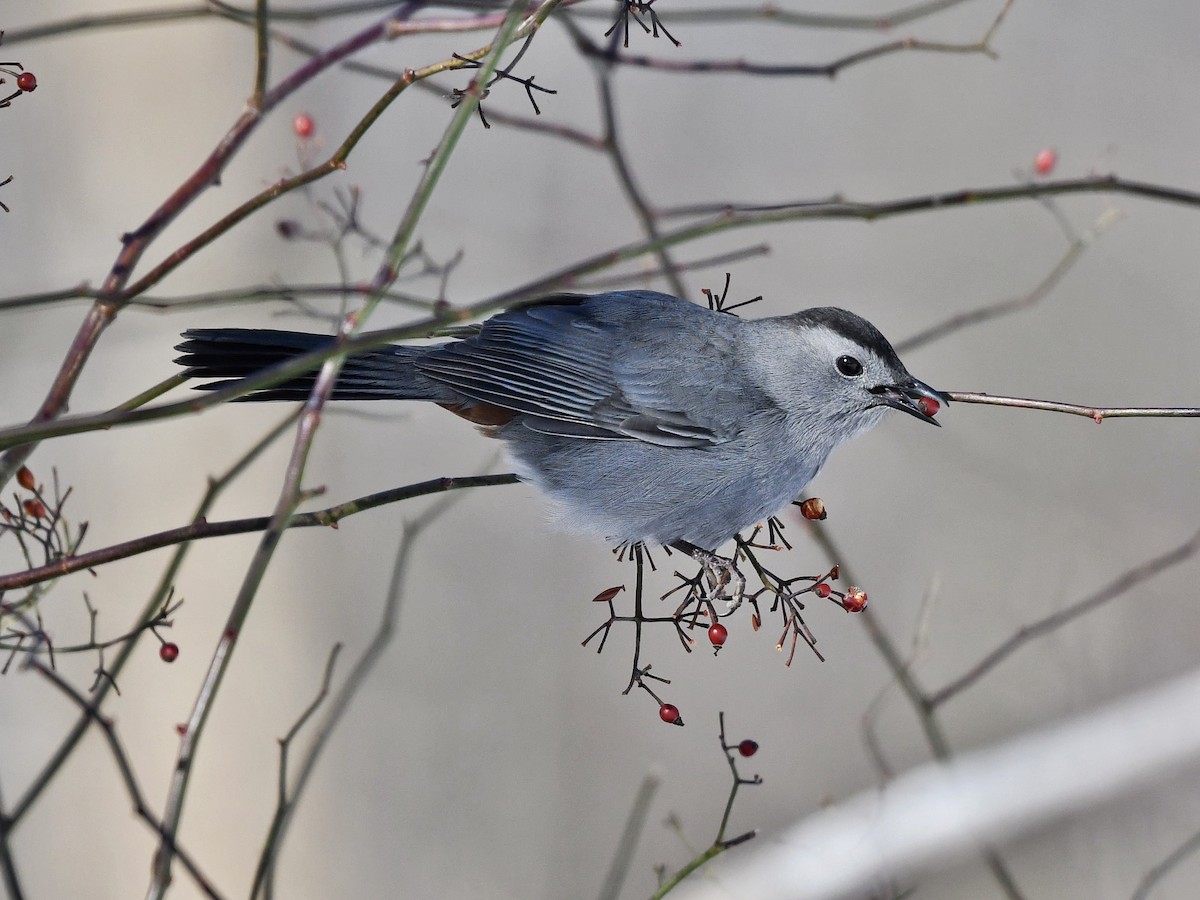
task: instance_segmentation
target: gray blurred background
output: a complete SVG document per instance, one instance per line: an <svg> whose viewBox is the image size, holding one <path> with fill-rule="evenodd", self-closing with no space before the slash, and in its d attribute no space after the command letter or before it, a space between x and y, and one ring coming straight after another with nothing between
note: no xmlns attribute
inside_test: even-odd
<svg viewBox="0 0 1200 900"><path fill-rule="evenodd" d="M826 663L802 651L788 670L775 649L775 621L756 634L740 616L722 653L684 653L670 633L652 634L647 652L689 727L665 728L647 697L625 695L631 634L615 631L602 657L578 644L603 618L590 597L633 576L602 545L553 530L532 490L512 485L469 493L424 533L406 578L399 633L332 740L297 816L280 864L280 897L588 897L597 893L644 773L663 777L622 896L648 896L659 863L673 870L714 838L729 780L715 736L720 709L735 739L754 737L763 748L743 769L767 782L739 797L730 828L772 830L880 781L862 741L863 714L889 676L859 621L830 605L809 607ZM1145 4L1017 1L992 41L999 57L909 52L848 69L834 80L618 71L614 81L624 144L651 203L772 202L832 196L868 201L1013 182L1044 146L1058 148L1057 178L1107 172L1192 189L1200 187L1200 5L1182 0ZM1122 571L1185 540L1198 525L1200 427L1191 420L1106 421L955 405L934 430L898 416L838 454L812 488L831 509L827 526L890 634L907 651L925 595L936 598L916 674L931 687L957 675L1019 627L1092 592ZM2 112L2 197L3 297L102 281L124 232L137 226L202 160L240 112L253 80L252 32L227 22L200 20L75 33L0 49L38 75L39 89ZM1059 209L1079 233L1113 210L1119 215L1043 303L906 355L910 370L937 387L1111 405L1197 405L1200 209L1094 194L1061 199ZM227 896L245 895L275 800L277 743L316 692L331 644L344 641L341 676L375 630L404 523L429 505L417 500L286 536L261 590L202 743L180 838ZM772 252L733 265L733 293L764 296L756 317L819 304L849 307L899 341L949 315L1030 291L1068 251L1062 229L1045 206L1029 200L865 222L806 222L718 235L675 251L680 261L768 242ZM418 230L427 251L442 259L465 253L446 290L452 303L470 303L642 236L604 155L536 133L471 124ZM1094 707L1193 666L1200 649L1194 561L1023 650L943 711L952 747L964 751ZM282 406L228 406L197 416L49 441L30 460L37 477L74 486L68 515L89 522L88 549L185 523L211 475L222 472L286 411ZM450 113L446 100L415 90L396 103L354 152L347 171L278 202L196 256L153 292L174 295L248 285L336 281L332 253L276 235L277 218L320 226L315 203L357 184L366 226L390 234ZM92 733L12 839L29 897L127 898L144 892L155 840L135 818L104 743ZM175 587L185 602L170 633L182 655L168 666L145 641L109 706L152 807L161 811L183 722L257 540L251 535L197 544ZM1200 825L1195 772L1012 842L1001 851L1027 897L1119 897ZM431 407L357 407L325 417L305 483L327 488L319 506L427 478L504 468L469 425ZM897 36L966 43L981 37L1002 3L976 0L887 34L671 21L684 0L659 0L655 7L683 48L633 32L631 51L669 58L820 63ZM330 71L278 108L224 174L153 246L146 267L298 164L291 116L308 111L327 150L341 141L387 82ZM72 401L73 412L105 410L171 374L176 335L186 327L233 325L322 329L276 306L252 304L179 313L126 310L98 345ZM6 312L0 320L0 424L18 424L35 412L86 307L80 302ZM0 681L0 785L9 804L24 791L76 715L42 680L15 669ZM166 562L164 550L61 581L41 607L59 643L87 637L83 591L100 611L101 636L126 630ZM593 69L551 21L520 67L559 94L539 99L545 121L600 133ZM279 493L289 440L270 450L220 502L213 519L268 513ZM931 756L910 708L893 692L877 727L898 772ZM386 43L362 58L392 68L424 65L484 44L481 34ZM0 5L9 32L80 13L156 7L138 0ZM1000 896L984 866L973 861L917 882L917 897ZM790 575L823 571L823 553L793 525L794 551L774 563ZM286 29L326 47L370 22L368 17ZM1188 862L1161 884L1156 897L1195 897L1200 861ZM787 2L787 9L884 15L887 3ZM487 109L529 115L519 85L494 90ZM724 282L721 268L683 275L691 300ZM94 656L59 661L77 685L88 686ZM613 4L603 3L578 23L599 41ZM371 277L378 257L351 248L352 281ZM371 326L403 323L411 312L384 307ZM301 57L277 49L272 74L287 74ZM172 897L199 895L178 866ZM0 547L5 572L21 566L10 542Z"/></svg>

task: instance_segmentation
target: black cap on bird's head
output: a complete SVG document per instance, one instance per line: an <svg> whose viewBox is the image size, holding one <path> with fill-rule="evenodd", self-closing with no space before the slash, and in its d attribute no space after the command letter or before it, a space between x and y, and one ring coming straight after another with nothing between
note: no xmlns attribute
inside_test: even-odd
<svg viewBox="0 0 1200 900"><path fill-rule="evenodd" d="M940 405L949 405L950 397L911 376L886 337L871 323L859 316L837 307L820 307L803 311L795 317L796 324L823 327L854 342L875 355L884 365L890 377L866 388L868 393L878 398L878 404L902 411L930 424L941 427L934 417ZM864 373L862 362L849 354L838 358L835 365L844 377L854 378Z"/></svg>

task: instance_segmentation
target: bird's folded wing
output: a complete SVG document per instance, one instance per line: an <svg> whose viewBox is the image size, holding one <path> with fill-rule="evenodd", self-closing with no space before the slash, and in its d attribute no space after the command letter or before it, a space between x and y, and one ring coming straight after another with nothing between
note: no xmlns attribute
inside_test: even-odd
<svg viewBox="0 0 1200 900"><path fill-rule="evenodd" d="M415 361L420 373L466 398L524 414L524 425L538 432L582 439L639 440L671 447L697 447L718 444L724 438L667 402L668 384L660 395L639 378L636 403L622 384L621 366L614 365L614 354L620 353L619 338L613 326L596 320L584 303L565 305L550 304L514 310L486 322L477 334L428 352Z"/></svg>

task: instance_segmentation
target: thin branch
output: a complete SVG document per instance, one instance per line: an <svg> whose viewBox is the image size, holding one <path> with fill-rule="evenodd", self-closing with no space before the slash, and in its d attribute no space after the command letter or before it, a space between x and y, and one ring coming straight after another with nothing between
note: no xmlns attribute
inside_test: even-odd
<svg viewBox="0 0 1200 900"><path fill-rule="evenodd" d="M20 800L9 819L14 826L31 808L75 749L93 720L85 714L80 716ZM297 413L289 413L284 419L270 430L219 478L211 480L192 521L202 521L224 490L236 480L284 431L295 419ZM186 542L178 547L163 572L156 587L136 620L140 623L152 620L169 595L176 576L190 548ZM98 710L115 686L116 680L131 657L144 631L139 631L120 647L116 660L109 671L110 677L102 681L93 695L92 704Z"/></svg>
<svg viewBox="0 0 1200 900"><path fill-rule="evenodd" d="M875 221L900 215L937 210L947 207L976 206L988 203L1079 194L1121 194L1189 206L1200 206L1200 193L1181 188L1124 178L1115 174L1101 175L1096 174L1074 179L1001 185L996 187L958 190L876 202L851 201L838 196L827 199L790 201L768 204L750 204L731 202L709 202L658 209L658 215L666 217L730 216L739 215L776 215L782 218L755 219L755 224L802 219L857 219Z"/></svg>
<svg viewBox="0 0 1200 900"><path fill-rule="evenodd" d="M888 879L955 864L980 841L1000 841L1031 833L1051 822L1119 797L1134 795L1146 786L1193 767L1200 756L1200 718L1194 714L1200 690L1200 670L1179 677L1075 719L1050 725L943 763L929 763L898 778L883 789L863 792L810 816L725 866L718 881L696 883L687 900L728 900L728 885L736 885L740 895L758 900L819 900L865 896Z"/></svg>
<svg viewBox="0 0 1200 900"><path fill-rule="evenodd" d="M1089 418L1099 423L1108 418L1140 417L1145 418L1200 417L1200 408L1176 407L1097 407L1049 401L999 396L982 393L950 391L946 394L955 402L980 404L1055 412Z"/></svg>
<svg viewBox="0 0 1200 900"><path fill-rule="evenodd" d="M170 885L174 846L200 741L220 687L260 586L293 514L303 499L302 480L308 456L319 425L323 408L331 394L344 358L333 357L324 364L298 420L295 439L276 506L243 579L181 737L176 763L173 769L163 820L164 835L154 859L152 879L147 896L148 900L161 900ZM350 324L349 319L339 338L343 338Z"/></svg>
<svg viewBox="0 0 1200 900"><path fill-rule="evenodd" d="M255 21L255 10L209 0L195 5L181 5L142 10L78 16L27 28L6 31L5 42L7 46L86 31L216 18L253 26ZM396 8L398 0L348 0L317 5L272 9L270 19L280 22L314 23L325 20ZM488 11L468 18L425 20L392 26L397 34L455 31L472 31L495 29L500 19L486 14L497 4L485 1L455 0L441 5ZM563 0L567 3L577 3L581 0Z"/></svg>
<svg viewBox="0 0 1200 900"><path fill-rule="evenodd" d="M463 94L455 113L423 170L418 184L383 256L384 260L375 278L373 295L366 300L351 330L351 334L357 333L380 301L380 296L396 277L421 217L437 186L462 135L477 109L486 85L498 68L501 55L510 45L523 38L531 38L545 18L558 6L561 0L547 0L522 22L525 0L513 0L491 43L472 54L455 54L452 60L460 66L477 63L477 74Z"/></svg>
<svg viewBox="0 0 1200 900"><path fill-rule="evenodd" d="M261 854L250 893L252 900L258 897L270 880L290 824L305 790L328 741L347 712L395 634L402 602L404 585L413 549L423 531L449 508L454 499L447 497L406 524L395 559L391 577L378 628L351 671L328 705L328 710L303 758L290 792L289 802L277 808Z"/></svg>
<svg viewBox="0 0 1200 900"><path fill-rule="evenodd" d="M617 900L629 871L633 856L638 848L640 837L650 810L653 798L661 784L661 779L653 774L647 774L643 778L628 815L615 853L598 896L602 900Z"/></svg>
<svg viewBox="0 0 1200 900"><path fill-rule="evenodd" d="M1144 875L1131 896L1131 900L1146 900L1155 886L1182 862L1200 849L1200 830L1189 837L1166 857L1153 867Z"/></svg>
<svg viewBox="0 0 1200 900"><path fill-rule="evenodd" d="M129 300L126 308L162 312L186 311L223 305L267 301L290 302L303 297L344 296L348 290L346 284L277 284L245 287L168 297L147 295L140 295ZM85 299L98 299L100 290L85 286L0 298L0 312L12 309L40 306ZM414 308L429 313L436 307L436 300L397 291L389 291L382 296L385 301ZM350 293L367 294L368 288L350 286Z"/></svg>
<svg viewBox="0 0 1200 900"><path fill-rule="evenodd" d="M564 140L590 150L602 151L606 148L603 138L566 125L546 121L539 117L532 117L502 112L489 107L488 116L489 123L508 126L519 130L533 132ZM444 100L452 95L452 90L430 80L423 80L415 86ZM372 71L366 74L376 74ZM347 65L348 70L352 67Z"/></svg>
<svg viewBox="0 0 1200 900"><path fill-rule="evenodd" d="M121 249L102 285L102 298L96 301L84 318L34 419L38 422L55 419L62 414L93 349L103 333L116 317L126 299L157 282L143 278L136 290L127 290L128 279L152 242L205 190L218 182L225 167L250 136L268 111L318 74L359 49L379 41L385 33L385 20L366 28L322 55L309 60L262 97L261 104L247 106L226 134L195 171L135 230L123 236ZM34 450L34 444L10 448L0 458L0 487L6 484ZM154 270L160 277L204 244L193 241L171 254ZM399 17L410 15L421 5L411 0L392 15ZM378 102L363 122L371 122L383 111ZM380 102L385 107L399 90L394 85ZM209 229L201 236L210 241L222 232ZM246 209L246 215L271 197L269 188L261 202ZM358 137L366 125L360 122ZM358 138L352 132L351 147Z"/></svg>
<svg viewBox="0 0 1200 900"><path fill-rule="evenodd" d="M753 62L741 59L731 60L680 60L622 53L609 53L592 44L580 44L579 49L586 55L599 56L614 63L672 73L699 74L739 74L762 77L813 77L834 78L847 68L900 52L913 52L994 55L988 46L978 42L959 44L902 39L885 43L835 59L827 63L809 64L774 64Z"/></svg>
<svg viewBox="0 0 1200 900"><path fill-rule="evenodd" d="M754 838L757 833L754 829L730 838L725 837L732 810L740 788L744 785L754 786L761 785L762 779L757 774L751 778L743 778L738 770L734 752L739 746L729 744L726 739L724 712L719 714L720 729L719 738L732 778L731 785L716 837L711 845L696 855L662 882L650 900L660 900L682 883L691 874L732 847L738 846Z"/></svg>
<svg viewBox="0 0 1200 900"><path fill-rule="evenodd" d="M19 43L31 42L87 30L157 24L164 22L177 22L192 19L206 19L221 16L209 4L204 3L185 8L181 6L93 15L82 15L21 29L10 29L5 32L6 45L13 46Z"/></svg>
<svg viewBox="0 0 1200 900"><path fill-rule="evenodd" d="M935 759L947 764L954 756L943 728L930 703L926 691L918 682L908 663L887 633L872 607L868 606L858 614L867 630L868 635L883 659L893 678L908 700L921 727ZM1020 900L1023 895L1005 861L994 848L982 843L977 849L1001 889L1010 900ZM842 572L849 581L855 580L848 567L839 562L841 556L827 529L810 522L809 530L826 554L831 563L841 565Z"/></svg>
<svg viewBox="0 0 1200 900"><path fill-rule="evenodd" d="M680 272L706 269L725 266L751 258L770 254L770 245L761 243L755 245L690 261L673 263L675 269ZM647 279L664 276L665 272L660 265L619 274L577 281L574 286L588 290L606 290L614 288L626 287L631 284L642 283Z"/></svg>
<svg viewBox="0 0 1200 900"><path fill-rule="evenodd" d="M79 571L94 569L102 565L170 546L183 545L202 539L258 532L267 528L271 520L269 516L248 518L213 522L201 517L186 525L140 537L85 553L74 554L41 566L0 576L0 591L25 587ZM386 505L426 495L467 488L519 483L517 476L511 473L478 476L444 477L370 494L320 510L292 515L287 528L322 527L336 527L341 520L355 514Z"/></svg>
<svg viewBox="0 0 1200 900"><path fill-rule="evenodd" d="M55 643L53 646L44 641L23 646L26 639L37 635L9 628L6 634L0 638L0 649L6 650L19 651L29 654L61 655L94 651L99 651L103 663L103 650L126 643L147 629L172 626L172 622L168 617L178 609L180 602L161 609L153 619L138 622L131 630L117 637L105 640L97 640L96 627L97 611L92 607L85 592L84 599L91 617L89 639L84 643L65 645Z"/></svg>
<svg viewBox="0 0 1200 900"><path fill-rule="evenodd" d="M164 816L164 827L171 838L177 833L199 742L232 655L265 573L294 513L303 498L301 481L322 411L333 390L339 372L346 357L342 352L325 359L299 421L296 438L277 505L243 580L182 737ZM468 90L423 173L373 283L372 294L357 313L347 317L333 346L342 351L347 339L362 326L380 301L382 292L395 280L418 222L477 104L482 90L477 85ZM522 22L526 0L513 0L492 42L474 58L482 58L478 78L484 83L496 68L502 53L512 42L532 32L556 6L559 0L547 0L534 15ZM165 839L156 857L148 900L161 900L170 881L171 846ZM408 84L401 83L388 92L394 96Z"/></svg>
<svg viewBox="0 0 1200 900"><path fill-rule="evenodd" d="M24 900L25 896L21 884L9 840L12 831L13 821L5 812L2 797L0 797L0 871L3 877L3 881L11 900Z"/></svg>
<svg viewBox="0 0 1200 900"><path fill-rule="evenodd" d="M671 21L704 23L739 22L763 20L771 24L814 29L882 31L930 16L949 8L963 4L969 0L929 0L884 13L859 15L806 13L782 9L774 2L762 3L752 6L716 6L705 9L686 8L671 9ZM584 7L575 16L599 19L611 19L611 13Z"/></svg>
<svg viewBox="0 0 1200 900"><path fill-rule="evenodd" d="M269 64L270 53L268 0L256 0L256 7L254 19L256 59L254 87L250 101L251 105L257 107L263 103L268 86Z"/></svg>
<svg viewBox="0 0 1200 900"><path fill-rule="evenodd" d="M883 743L879 740L876 729L877 720L892 689L897 686L897 680L893 677L884 685L870 702L861 717L861 728L865 745L882 778L887 781L894 777L895 773L884 752ZM938 593L936 581L924 594L909 654L902 662L904 672L911 671L923 655L927 646L930 622Z"/></svg>
<svg viewBox="0 0 1200 900"><path fill-rule="evenodd" d="M1024 645L1053 632L1067 624L1142 585L1149 579L1188 560L1200 550L1200 531L1182 544L1119 575L1108 584L1094 593L1039 620L1024 626L980 660L965 673L928 696L930 709L938 707L978 681Z"/></svg>
<svg viewBox="0 0 1200 900"><path fill-rule="evenodd" d="M278 791L275 821L281 821L286 814L286 809L294 800L289 796L288 779L288 756L291 745L303 727L317 711L324 702L330 691L336 662L343 645L339 642L333 646L327 661L319 691L300 716L280 741L279 756ZM269 860L264 883L265 894L269 899L273 894L273 879L277 854L274 850L277 835L273 826L268 835L266 848L272 848L272 852L264 852L264 857Z"/></svg>
<svg viewBox="0 0 1200 900"><path fill-rule="evenodd" d="M38 419L26 425L0 430L0 449L16 448L52 437L164 418L199 411L307 372L329 356L377 348L393 341L426 336L449 321L464 321L577 283L581 278L664 247L677 245L729 230L776 223L829 218L853 218L868 221L944 207L1076 193L1120 193L1200 207L1200 194L1170 187L1126 180L1112 175L1068 181L954 192L875 203L826 202L746 208L738 212L729 207L714 207L721 212L704 221L665 233L657 240L639 241L601 253L514 289L493 296L473 305L445 311L445 318L385 329L351 339L339 348L328 347L312 351L205 397L119 414L107 413L79 416L62 416L51 422ZM1103 410L1103 415L1194 415L1192 411L1150 410L1124 413ZM1035 404L1039 401L1018 401L1009 405ZM984 396L963 394L963 398ZM5 472L0 468L0 484ZM966 402L989 402L981 399Z"/></svg>
<svg viewBox="0 0 1200 900"><path fill-rule="evenodd" d="M589 46L598 51L593 55L599 58L596 76L604 131L603 146L612 163L617 179L647 238L657 243L661 238L657 219L638 186L620 139L613 90L612 67L609 57L593 45L570 19L565 17L561 20L579 46ZM654 252L672 293L679 297L687 297L687 291L666 246L659 245Z"/></svg>
<svg viewBox="0 0 1200 900"><path fill-rule="evenodd" d="M852 53L826 64L770 64L751 62L743 59L729 60L679 60L675 58L658 58L619 52L614 44L602 49L576 29L572 30L577 46L584 55L603 58L608 64L623 64L663 71L696 74L719 73L736 73L756 76L815 77L833 78L844 69L899 52L910 51L962 54L980 54L994 59L996 55L990 46L990 42L1014 1L1007 0L980 40L972 43L953 43L922 41L910 38L892 41Z"/></svg>
<svg viewBox="0 0 1200 900"><path fill-rule="evenodd" d="M34 669L76 705L83 716L96 723L104 735L136 814L169 846L171 854L179 859L204 895L215 900L220 900L221 896L190 855L177 842L173 834L168 833L158 818L152 813L138 784L131 765L117 734L114 722L100 714L95 700L90 701L73 688L66 680L51 668L31 657L27 663L28 667Z"/></svg>
<svg viewBox="0 0 1200 900"><path fill-rule="evenodd" d="M906 353L965 328L976 325L1031 307L1047 297L1081 258L1083 253L1117 218L1115 210L1107 210L1086 233L1071 239L1066 251L1046 276L1029 292L1021 296L998 301L964 312L957 313L934 325L896 344L895 348L898 353Z"/></svg>
<svg viewBox="0 0 1200 900"><path fill-rule="evenodd" d="M721 23L761 20L771 25L820 29L883 31L931 16L969 0L932 0L877 14L849 15L823 15L780 9L774 2L748 7L719 7L671 10L671 22ZM41 25L6 31L5 41L8 46L84 31L213 18L220 18L247 24L253 23L253 10L236 7L231 4L207 2L193 5L166 6L154 9L77 16ZM276 21L308 23L393 8L397 0L346 0L341 2L273 9L270 17ZM458 0L443 5L472 9L492 7L494 3ZM575 15L586 18L610 19L611 13L583 7ZM455 19L439 20L446 31L457 24ZM472 31L496 26L480 24ZM423 21L410 23L414 27L428 23ZM580 0L565 0L572 5Z"/></svg>

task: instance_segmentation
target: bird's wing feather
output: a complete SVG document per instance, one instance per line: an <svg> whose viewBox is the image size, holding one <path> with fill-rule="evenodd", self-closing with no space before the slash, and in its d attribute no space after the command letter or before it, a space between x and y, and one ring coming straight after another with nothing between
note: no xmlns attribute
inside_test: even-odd
<svg viewBox="0 0 1200 900"><path fill-rule="evenodd" d="M671 447L703 447L723 442L729 437L694 409L700 399L669 377L669 360L689 351L690 325L699 311L683 301L646 291L584 298L563 298L509 311L483 323L478 332L424 353L415 363L421 374L467 398L524 414L524 424L535 431L583 439L640 440ZM638 345L630 345L624 337L623 322L640 322Z"/></svg>

